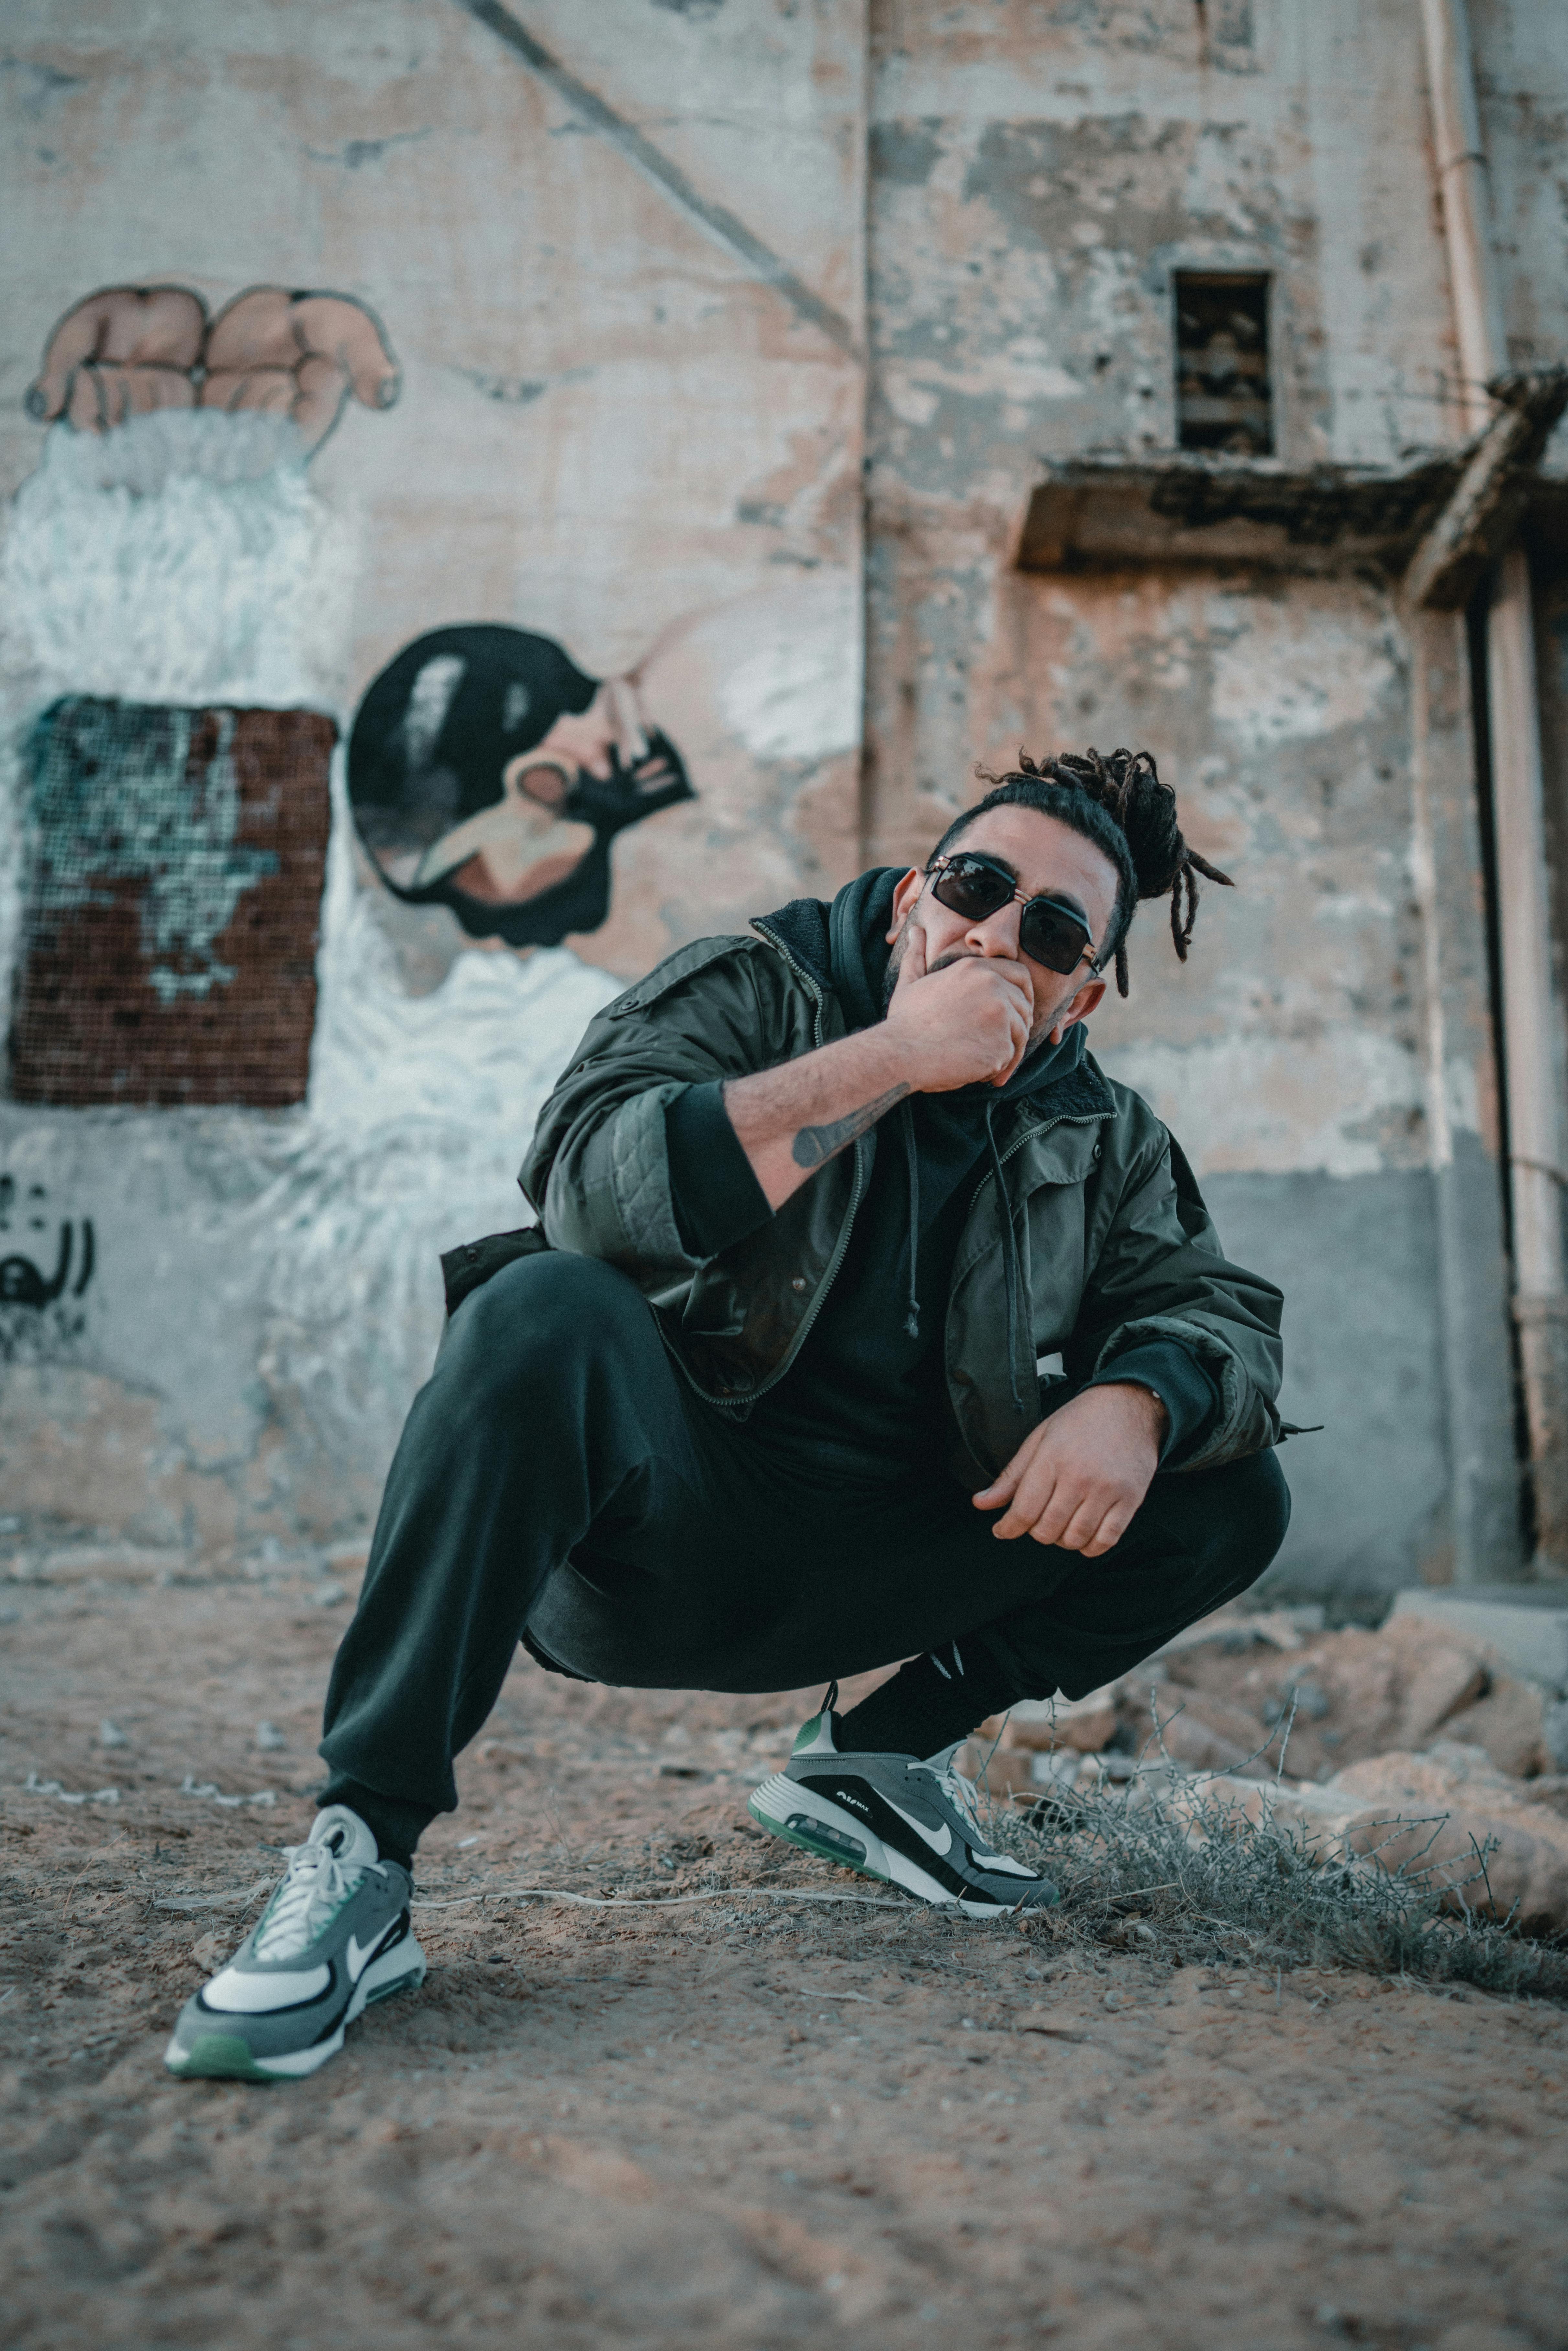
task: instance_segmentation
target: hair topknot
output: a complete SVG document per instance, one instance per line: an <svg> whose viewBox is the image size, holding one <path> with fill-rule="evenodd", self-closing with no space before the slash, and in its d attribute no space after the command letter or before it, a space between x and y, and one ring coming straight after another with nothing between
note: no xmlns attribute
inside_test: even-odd
<svg viewBox="0 0 1568 2351"><path fill-rule="evenodd" d="M984 802L965 812L966 822L1015 785L1054 785L1079 796L1111 820L1125 841L1138 900L1169 896L1171 932L1177 958L1185 963L1193 934L1198 899L1197 874L1226 887L1234 886L1230 878L1189 847L1177 824L1176 790L1160 779L1152 753L1117 748L1106 756L1091 749L1035 759L1020 747L1017 768L1000 776L978 767L976 774L994 789ZM1117 987L1123 998L1129 993L1124 938L1134 908L1121 908L1114 950Z"/></svg>

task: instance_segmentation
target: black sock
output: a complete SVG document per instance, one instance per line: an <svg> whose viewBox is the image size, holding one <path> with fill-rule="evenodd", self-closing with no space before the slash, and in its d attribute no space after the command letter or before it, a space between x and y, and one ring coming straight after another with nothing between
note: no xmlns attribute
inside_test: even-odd
<svg viewBox="0 0 1568 2351"><path fill-rule="evenodd" d="M987 1717L1009 1706L1019 1694L988 1647L974 1640L950 1643L904 1664L897 1673L835 1722L834 1743L841 1752L892 1753L928 1758L968 1735Z"/></svg>
<svg viewBox="0 0 1568 2351"><path fill-rule="evenodd" d="M397 1863L412 1872L413 1853L418 1839L435 1814L434 1810L385 1797L350 1778L334 1772L317 1801L322 1809L337 1803L353 1811L367 1825L375 1838L381 1859Z"/></svg>

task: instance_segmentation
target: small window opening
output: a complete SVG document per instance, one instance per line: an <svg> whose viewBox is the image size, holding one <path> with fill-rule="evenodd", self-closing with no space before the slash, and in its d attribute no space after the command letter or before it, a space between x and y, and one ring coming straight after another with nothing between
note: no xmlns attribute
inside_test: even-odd
<svg viewBox="0 0 1568 2351"><path fill-rule="evenodd" d="M1248 455L1272 455L1274 443L1268 355L1268 275L1261 273L1180 272L1176 277L1177 427L1180 448Z"/></svg>

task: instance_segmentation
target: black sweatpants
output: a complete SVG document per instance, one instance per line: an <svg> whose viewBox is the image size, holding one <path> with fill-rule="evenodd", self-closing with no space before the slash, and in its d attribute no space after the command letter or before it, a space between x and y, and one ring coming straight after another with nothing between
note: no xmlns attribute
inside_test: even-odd
<svg viewBox="0 0 1568 2351"><path fill-rule="evenodd" d="M1081 1695L1132 1667L1187 1624L1253 1583L1278 1551L1289 1519L1289 1492L1271 1452L1207 1472L1161 1474L1115 1550L1094 1561L1024 1538L1002 1542L944 1469L852 1482L781 1463L692 1391L664 1349L650 1309L628 1277L596 1260L553 1251L517 1260L468 1297L450 1321L432 1378L414 1401L389 1477L360 1603L331 1672L320 1751L337 1776L427 1813L456 1806L453 1761L490 1713L520 1639L580 1676L620 1685L762 1692L827 1681L908 1657L949 1639L981 1642L1002 1667L1015 1698Z"/></svg>

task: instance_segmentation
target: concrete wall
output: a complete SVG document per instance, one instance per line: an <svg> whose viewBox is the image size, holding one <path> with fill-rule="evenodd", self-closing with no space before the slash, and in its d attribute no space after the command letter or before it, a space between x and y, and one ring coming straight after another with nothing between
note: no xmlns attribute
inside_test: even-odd
<svg viewBox="0 0 1568 2351"><path fill-rule="evenodd" d="M1277 446L1284 462L1395 465L1452 438L1453 339L1429 158L1418 11L1398 5L949 9L915 0L880 0L873 19L867 810L874 854L913 858L974 791L974 757L1005 764L1018 747L1147 745L1177 787L1188 837L1239 886L1207 892L1191 962L1176 966L1156 907L1133 933L1133 998L1095 1016L1094 1046L1168 1118L1207 1183L1228 1246L1287 1289L1287 1412L1328 1427L1286 1455L1298 1510L1279 1579L1317 1590L1517 1570L1519 1552L1483 924L1462 641L1450 628L1413 640L1391 593L1370 581L1211 570L1026 577L1014 564L1020 521L1041 460L1098 448L1150 453L1175 444L1171 271L1185 265L1270 272Z"/></svg>
<svg viewBox="0 0 1568 2351"><path fill-rule="evenodd" d="M27 1528L87 1524L149 1542L239 1548L347 1539L362 1527L440 1324L437 1249L522 1217L512 1178L543 1092L595 1008L670 947L854 871L858 813L864 27L858 7L528 5L522 51L449 0L267 0L82 9L28 0L7 15L1 207L16 235L0 354L0 486L16 496L8 541L7 732L13 742L52 694L86 691L148 701L314 703L348 727L366 684L407 641L444 623L498 621L554 637L594 679L639 671L645 710L678 744L696 797L616 836L608 920L526 958L471 946L445 906L401 907L371 875L338 796L310 1099L298 1113L0 1110L0 1252L49 1271L62 1228L94 1233L95 1268L80 1297L0 1311L0 1506ZM308 467L239 486L196 462L186 414L120 428L148 444L136 492L81 475L94 449L23 413L56 319L94 288L157 281L193 288L214 312L248 285L333 288L375 313L402 378L394 406L348 406ZM0 885L0 971L15 957L20 786L10 775Z"/></svg>
<svg viewBox="0 0 1568 2351"><path fill-rule="evenodd" d="M869 0L871 5L517 0L509 42L452 0L255 0L144 11L23 0L8 20L6 215L30 223L0 345L0 487L18 495L5 557L23 625L5 675L13 729L57 690L313 702L347 726L369 681L409 640L445 622L499 621L556 637L595 679L632 671L688 763L696 797L619 836L606 921L524 957L471 948L444 906L400 907L372 877L338 793L310 1099L298 1113L0 1112L0 1253L93 1224L97 1265L81 1300L0 1320L0 1480L23 1529L82 1522L152 1541L239 1548L350 1539L362 1524L438 1321L434 1250L517 1215L509 1175L549 1077L595 1004L672 945L874 862L913 859L977 789L972 763L1032 748L1147 744L1177 788L1188 836L1239 885L1206 891L1192 961L1176 966L1158 906L1134 931L1132 998L1096 1016L1093 1045L1170 1120L1201 1172L1228 1246L1287 1288L1288 1415L1328 1426L1286 1452L1298 1511L1279 1580L1325 1593L1518 1572L1521 1561L1481 843L1463 624L1410 618L1387 581L1218 568L1025 575L1015 558L1043 459L1174 445L1172 272L1187 265L1270 271L1281 463L1398 466L1457 439L1454 350L1416 9L1406 0ZM247 284L332 287L375 311L402 373L394 408L346 408L252 582L269 626L240 625L193 578L190 525L70 480L20 404L55 319L94 287L168 277L219 303ZM1513 347L1542 360L1568 341L1560 206L1568 65L1547 0L1473 0ZM16 824L0 845L0 973L16 906ZM1548 601L1542 664L1567 704L1557 605ZM201 545L219 544L229 510L208 484ZM112 617L128 577L144 625L121 636ZM119 549L109 586L73 549Z"/></svg>

